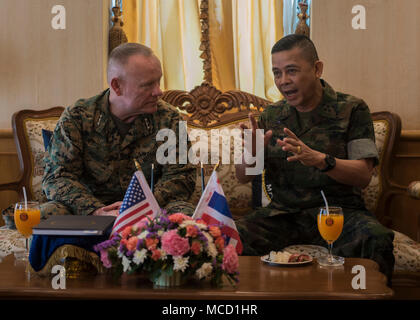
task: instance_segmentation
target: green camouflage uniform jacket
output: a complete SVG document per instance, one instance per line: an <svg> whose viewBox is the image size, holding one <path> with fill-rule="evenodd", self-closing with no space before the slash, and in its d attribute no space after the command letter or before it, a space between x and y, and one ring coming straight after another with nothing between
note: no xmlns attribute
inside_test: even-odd
<svg viewBox="0 0 420 320"><path fill-rule="evenodd" d="M134 160L138 161L149 184L151 176L151 166L154 162L154 194L159 204L162 208L171 202L177 200L188 200L194 189L195 183L195 168L189 164L183 165L171 164L161 165L156 160L156 151L163 142L156 141L156 133L163 128L173 129L178 138L179 115L175 108L159 99L157 112L153 114L146 114L138 116L123 140L109 110L109 89L100 94L91 98L78 100L74 105L65 109L55 128L52 140L45 158L45 172L43 178L43 189L48 199L66 207L74 214L88 215L99 208L117 201L122 201L133 174L136 170Z"/></svg>
<svg viewBox="0 0 420 320"><path fill-rule="evenodd" d="M286 100L282 100L266 108L261 115L259 122L260 128L273 131L273 136L268 146L265 150L265 172L263 176L268 196L272 200L268 207L272 209L268 215L298 212L304 209L322 206L323 202L320 191L323 190L330 204L354 209L365 208L359 188L342 184L331 178L325 173L314 167L305 166L298 161L288 162L287 157L292 156L292 153L284 151L276 144L277 139L281 139L285 137L283 130L286 127L296 134L308 147L341 159L353 159L374 158L376 166L378 155L376 148L373 124L368 106L363 100L350 95L334 91L325 81L321 80L323 87L323 93L322 100L319 106L310 112L306 113L299 112L288 104Z"/></svg>
<svg viewBox="0 0 420 320"><path fill-rule="evenodd" d="M271 201L266 207L257 205L253 212L236 221L236 225L244 246L243 255L261 255L280 250L290 245L305 244L326 246L326 242L321 236L317 227L317 215L324 204L320 191L324 191L330 205L342 206L344 214L343 232L334 244L334 253L345 257L359 257L371 259L378 263L381 271L390 279L394 268L393 243L394 233L378 222L376 218L365 208L360 189L339 183L315 167L304 166L299 161L288 162L287 157L293 155L276 145L276 140L286 137L282 129L286 127L296 134L306 145L315 150L343 159L355 159L374 158L377 165L378 154L376 149L373 124L369 110L364 101L352 96L334 91L325 81L321 80L323 87L322 101L315 109L307 113L300 113L285 100L276 103L266 108L259 120L260 129L273 130L273 137L265 151L265 170L262 183ZM257 181L262 181L261 177L254 179L253 184ZM254 189L262 190L260 185Z"/></svg>

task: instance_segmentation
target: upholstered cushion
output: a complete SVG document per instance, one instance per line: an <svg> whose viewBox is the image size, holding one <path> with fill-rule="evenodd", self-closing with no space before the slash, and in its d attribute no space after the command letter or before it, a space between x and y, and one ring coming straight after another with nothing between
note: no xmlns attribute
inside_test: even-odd
<svg viewBox="0 0 420 320"><path fill-rule="evenodd" d="M218 170L218 177L221 183L229 204L229 208L234 216L239 216L250 211L252 206L252 192L251 183L244 184L240 184L236 178L234 159L234 149L235 143L232 137L229 143L220 138L219 141L219 155L224 162L222 156L225 151L229 156L230 163L226 164L220 163ZM201 170L200 164L197 164L196 186L193 194L190 200L195 206L198 202L202 193ZM236 129L237 133L240 133L239 126L242 122L248 124L248 119L232 122L216 128L218 130L232 130ZM215 164L205 164L204 167L205 183L207 183ZM205 130L208 137L208 158L210 163L211 157L211 130ZM198 129L192 126L188 126L188 133L190 134L192 129ZM198 147L198 143L193 142L193 146Z"/></svg>
<svg viewBox="0 0 420 320"><path fill-rule="evenodd" d="M30 187L31 191L34 196L34 200L37 200L41 202L45 202L46 198L42 192L42 185L41 187L43 172L44 174L44 166L43 159L45 151L44 142L42 131L43 129L46 130L53 131L59 118L49 118L47 119L28 119L25 121L26 135L30 145L31 153L31 160L33 164L33 169L31 183Z"/></svg>
<svg viewBox="0 0 420 320"><path fill-rule="evenodd" d="M417 199L420 199L420 181L414 181L410 183L407 189L410 196Z"/></svg>
<svg viewBox="0 0 420 320"><path fill-rule="evenodd" d="M12 229L8 229L8 228L4 226L0 228L0 262L6 256L15 252L24 250L25 246L25 238L16 230Z"/></svg>
<svg viewBox="0 0 420 320"><path fill-rule="evenodd" d="M420 272L420 243L416 242L407 236L399 232L394 231L395 236L394 239L394 247L395 265L394 270L409 271L413 271Z"/></svg>
<svg viewBox="0 0 420 320"><path fill-rule="evenodd" d="M372 212L375 212L382 191L381 188L381 174L379 166L377 166L374 171L372 178L369 184L366 188L362 190L362 196L364 200L367 209ZM379 162L381 163L383 159L385 150L384 147L387 142L389 134L389 123L384 120L377 120L373 122L375 134L375 141L378 152L379 158Z"/></svg>

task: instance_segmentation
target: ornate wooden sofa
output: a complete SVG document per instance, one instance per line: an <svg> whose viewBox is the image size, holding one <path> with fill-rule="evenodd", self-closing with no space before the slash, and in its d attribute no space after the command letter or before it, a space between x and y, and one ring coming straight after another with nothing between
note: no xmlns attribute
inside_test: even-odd
<svg viewBox="0 0 420 320"><path fill-rule="evenodd" d="M240 123L248 123L248 113L252 112L257 116L270 102L254 95L240 91L229 91L223 93L206 83L195 88L190 92L175 90L166 91L162 99L177 107L184 118L188 123L188 130L199 129L207 131L211 129L237 129ZM35 111L25 110L17 112L13 117L13 127L16 145L20 162L21 175L18 181L0 185L0 190L12 189L19 193L22 199L22 186L26 186L29 198L44 201L45 199L41 191L41 179L43 171L42 159L44 151L41 130L46 129L52 130L62 111L63 107L58 107L43 111ZM387 112L378 112L372 114L374 122L376 141L380 156L380 163L370 184L363 192L366 205L377 217L381 223L390 228L401 223L395 223L398 218L398 213L389 212L389 203L394 195L407 192L404 188L393 183L390 174L391 163L393 159L394 146L398 141L401 129L401 123L398 115ZM396 260L393 282L394 290L398 291L402 288L408 288L407 294L415 294L420 298L420 244L403 234L404 230L395 231L394 252ZM229 164L221 164L218 170L218 175L229 203L232 213L236 218L252 211L252 190L251 183L243 185L239 184L236 179L233 158L234 143L227 144L221 140L219 144L219 154L222 155L224 149L230 154L231 160ZM309 252L316 257L324 250L313 246L292 246L290 250ZM195 204L199 201L201 191L200 168L197 164L197 179L196 188L190 200ZM0 251L11 253L18 244L10 242L6 245L0 242ZM215 164L204 164L206 180L210 175ZM416 223L420 231L419 217L413 211L412 220L408 223ZM12 237L11 231L2 230Z"/></svg>

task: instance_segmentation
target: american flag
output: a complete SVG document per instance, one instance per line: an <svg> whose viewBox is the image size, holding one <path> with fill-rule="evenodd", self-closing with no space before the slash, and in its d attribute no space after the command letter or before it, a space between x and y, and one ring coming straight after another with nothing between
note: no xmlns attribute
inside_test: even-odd
<svg viewBox="0 0 420 320"><path fill-rule="evenodd" d="M144 216L148 215L152 218L156 217L160 212L160 208L147 183L142 171L135 171L125 195L119 211L119 214L114 223L112 233L120 233L124 228L134 224L141 220Z"/></svg>
<svg viewBox="0 0 420 320"><path fill-rule="evenodd" d="M221 232L227 236L227 244L231 244L235 247L238 254L242 254L243 246L240 237L230 211L227 200L225 196L221 185L217 177L216 171L213 172L201 197L193 216L194 219L202 219L209 224L217 224L221 225Z"/></svg>

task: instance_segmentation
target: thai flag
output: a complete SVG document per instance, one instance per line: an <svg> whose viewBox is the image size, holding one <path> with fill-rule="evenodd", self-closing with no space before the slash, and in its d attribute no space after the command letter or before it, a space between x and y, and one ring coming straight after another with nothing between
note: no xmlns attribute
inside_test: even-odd
<svg viewBox="0 0 420 320"><path fill-rule="evenodd" d="M227 200L225 196L221 185L217 177L216 171L214 171L211 176L203 193L197 206L193 216L194 219L202 219L209 224L217 224L221 225L221 232L227 236L227 244L231 244L235 247L238 254L242 254L243 246L240 237L228 206Z"/></svg>
<svg viewBox="0 0 420 320"><path fill-rule="evenodd" d="M123 229L136 223L141 220L144 216L148 215L152 218L156 217L160 212L160 208L156 200L147 183L142 171L136 171L133 176L125 195L119 211L119 214L114 223L112 233L120 233Z"/></svg>

